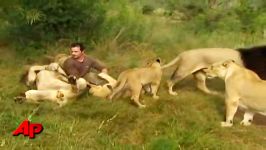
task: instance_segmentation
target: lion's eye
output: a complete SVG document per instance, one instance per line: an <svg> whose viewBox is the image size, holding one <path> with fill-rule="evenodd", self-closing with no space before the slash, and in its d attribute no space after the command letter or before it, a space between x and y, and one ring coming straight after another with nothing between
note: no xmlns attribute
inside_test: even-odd
<svg viewBox="0 0 266 150"><path fill-rule="evenodd" d="M225 63L221 64L225 67L227 67L227 64Z"/></svg>

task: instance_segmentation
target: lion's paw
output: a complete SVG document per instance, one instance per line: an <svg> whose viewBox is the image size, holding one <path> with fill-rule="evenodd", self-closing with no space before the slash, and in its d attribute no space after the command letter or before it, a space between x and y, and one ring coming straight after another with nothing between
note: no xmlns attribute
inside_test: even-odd
<svg viewBox="0 0 266 150"><path fill-rule="evenodd" d="M159 96L155 95L154 97L153 95L153 99L157 99L155 100L159 99Z"/></svg>
<svg viewBox="0 0 266 150"><path fill-rule="evenodd" d="M249 121L242 120L240 123L241 125L246 126L250 126L251 124L251 122Z"/></svg>
<svg viewBox="0 0 266 150"><path fill-rule="evenodd" d="M234 124L226 122L221 122L221 127L230 127Z"/></svg>
<svg viewBox="0 0 266 150"><path fill-rule="evenodd" d="M139 105L139 108L146 108L146 105L141 105L143 104Z"/></svg>
<svg viewBox="0 0 266 150"><path fill-rule="evenodd" d="M169 94L174 96L178 95L178 93L173 91L169 91Z"/></svg>

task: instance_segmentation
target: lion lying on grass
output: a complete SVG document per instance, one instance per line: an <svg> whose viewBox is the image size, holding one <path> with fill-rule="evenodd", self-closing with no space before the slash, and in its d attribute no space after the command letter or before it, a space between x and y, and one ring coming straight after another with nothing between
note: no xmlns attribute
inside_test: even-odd
<svg viewBox="0 0 266 150"><path fill-rule="evenodd" d="M45 100L51 101L56 103L61 107L67 104L68 100L77 96L83 92L85 90L86 86L86 81L83 79L78 79L77 82L77 87L73 86L73 88L69 90L65 89L60 89L56 90L54 89L36 90L29 90L25 92L25 94L24 98L22 97L16 97L17 102L18 101L20 100L21 102L24 100L29 103L38 103ZM78 88L79 86L83 86L82 88Z"/></svg>
<svg viewBox="0 0 266 150"><path fill-rule="evenodd" d="M92 95L97 97L106 98L111 94L113 89L117 83L117 80L113 78L107 74L105 73L99 73L98 76L103 79L107 81L107 83L103 85L96 85L88 83L89 87L90 87L89 89L89 93L92 94Z"/></svg>
<svg viewBox="0 0 266 150"><path fill-rule="evenodd" d="M60 107L64 105L68 102L68 100L77 96L84 92L87 87L87 83L84 78L83 80L82 78L76 80L74 85L68 83L68 80L65 75L63 71L57 63L52 63L48 65L38 66L32 66L29 70L27 77L27 85L37 84L36 85L36 90L29 90L25 92L23 96L19 96L15 97L15 100L21 102L38 103L45 100L52 101L58 104Z"/></svg>
<svg viewBox="0 0 266 150"><path fill-rule="evenodd" d="M111 93L113 88L116 84L116 79L115 79L109 75L105 73L99 73L98 76L102 79L106 80L108 82L102 85L96 85L89 83L88 84L89 89L89 93L93 95L94 96L102 98L106 98ZM71 56L64 54L59 54L57 55L56 55L53 61L58 63L60 67L62 67L65 60Z"/></svg>
<svg viewBox="0 0 266 150"><path fill-rule="evenodd" d="M116 80L107 74L103 73L100 73L99 76L109 82L103 85L95 85L88 83L85 79L81 78L77 79L74 79L74 85L69 83L66 75L64 71L63 71L58 63L52 63L48 65L38 66L32 66L29 70L27 77L27 82L26 80L27 85L31 85L36 84L36 90L32 90L26 91L23 97L19 96L15 98L17 102L18 101L24 100L27 102L35 103L39 103L40 101L47 100L55 102L61 106L65 105L69 99L73 98L79 95L83 92L88 88L89 93L95 96L105 98L111 93L112 89L116 85Z"/></svg>
<svg viewBox="0 0 266 150"><path fill-rule="evenodd" d="M225 127L229 127L233 125L233 118L237 110L238 106L245 110L244 118L241 122L241 124L246 126L250 125L252 120L255 113L259 113L266 116L266 81L260 79L258 75L252 71L245 68L237 64L232 60L227 60L227 61L216 63L207 68L203 70L209 78L218 77L225 81L226 93L225 103L226 105L226 118L225 122L221 122L221 126Z"/></svg>
<svg viewBox="0 0 266 150"><path fill-rule="evenodd" d="M234 60L238 64L252 70L258 74L261 78L266 80L266 46L258 46L260 47L245 48L234 50L236 49L220 48L208 48L196 49L185 51L181 53L174 59L170 62L162 67L163 69L171 66L176 65L176 68L171 77L167 82L168 86L168 90L169 94L173 95L177 95L177 93L173 91L173 86L179 81L180 81L189 75L193 74L195 79L197 83L197 87L202 91L209 94L218 94L218 92L210 91L206 86L206 75L202 71L203 68L207 68L212 64L217 62L224 61L230 59Z"/></svg>
<svg viewBox="0 0 266 150"><path fill-rule="evenodd" d="M129 90L131 94L131 99L141 108L145 107L145 105L141 104L139 100L139 99L143 86L150 84L152 94L154 99L158 99L157 93L160 83L162 75L162 72L159 59L158 59L154 62L149 66L150 67L129 69L121 73L118 78L117 83L112 93L109 97L109 99L111 99L117 94L121 92L125 92L125 91Z"/></svg>

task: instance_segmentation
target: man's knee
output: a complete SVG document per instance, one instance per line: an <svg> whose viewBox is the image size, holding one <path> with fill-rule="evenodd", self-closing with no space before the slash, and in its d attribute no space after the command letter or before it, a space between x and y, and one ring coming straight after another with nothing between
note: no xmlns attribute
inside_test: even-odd
<svg viewBox="0 0 266 150"><path fill-rule="evenodd" d="M96 73L90 72L91 73L87 73L84 77L85 80L92 84L99 85L103 85L108 82L106 81L105 80L100 78Z"/></svg>

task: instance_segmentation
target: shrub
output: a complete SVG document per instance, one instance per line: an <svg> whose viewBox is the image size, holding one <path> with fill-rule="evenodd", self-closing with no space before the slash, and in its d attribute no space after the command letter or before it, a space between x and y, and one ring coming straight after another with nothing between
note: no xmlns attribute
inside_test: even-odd
<svg viewBox="0 0 266 150"><path fill-rule="evenodd" d="M10 24L9 29L11 38L20 44L29 46L30 43L53 42L52 41L64 38L69 38L73 39L82 38L89 39L97 37L97 28L99 28L104 19L104 15L105 11L101 7L101 3L99 2L78 0L77 1L69 0L38 0L34 1L30 0L21 0L14 6L15 10L8 10L8 15L7 19Z"/></svg>

